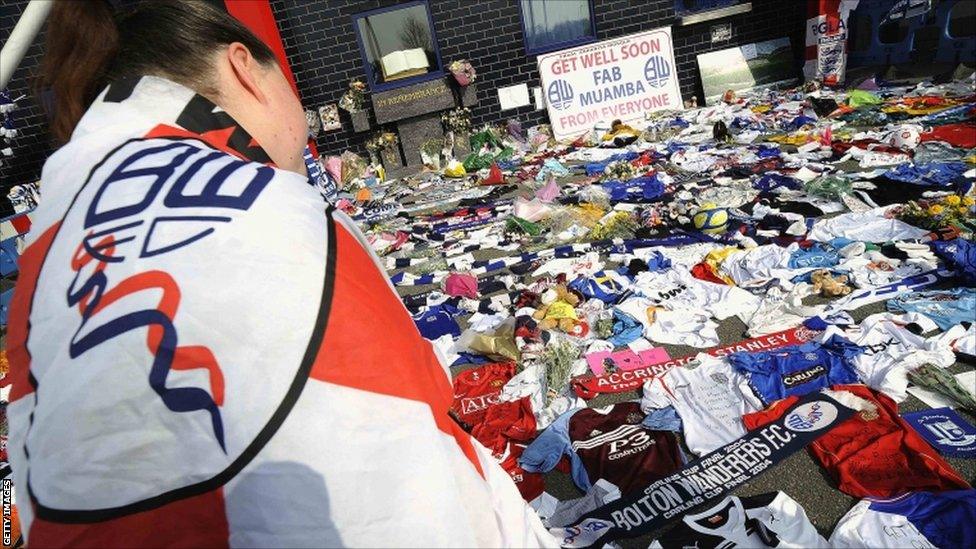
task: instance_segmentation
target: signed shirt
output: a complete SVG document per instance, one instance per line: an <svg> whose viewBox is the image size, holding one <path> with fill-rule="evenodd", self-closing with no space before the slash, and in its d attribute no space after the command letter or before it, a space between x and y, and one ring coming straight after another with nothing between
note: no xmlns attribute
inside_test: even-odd
<svg viewBox="0 0 976 549"><path fill-rule="evenodd" d="M699 353L697 358L698 366L691 368L681 366L674 368L659 376L650 379L644 383L641 405L645 412L670 406L674 407L681 419L686 443L691 451L699 455L703 455L740 437L746 432L741 419L743 415L761 410L764 406L748 385L748 379L742 374L733 370L726 359Z"/></svg>
<svg viewBox="0 0 976 549"><path fill-rule="evenodd" d="M830 395L845 405L859 411L854 416L836 426L809 446L810 452L835 479L840 490L855 497L890 497L923 490L937 491L970 488L969 484L913 429L898 414L898 407L890 398L863 385L840 385L832 388ZM764 411L744 416L743 420L748 430L756 429L776 419L796 401L798 397L789 397L774 404Z"/></svg>

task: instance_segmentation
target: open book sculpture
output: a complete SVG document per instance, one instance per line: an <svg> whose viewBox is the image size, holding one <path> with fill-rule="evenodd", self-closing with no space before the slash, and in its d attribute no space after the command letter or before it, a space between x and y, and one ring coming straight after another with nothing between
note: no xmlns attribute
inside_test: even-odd
<svg viewBox="0 0 976 549"><path fill-rule="evenodd" d="M383 75L385 81L387 81L409 77L427 73L429 66L428 58L423 48L416 48L412 49L395 51L382 57L380 63Z"/></svg>

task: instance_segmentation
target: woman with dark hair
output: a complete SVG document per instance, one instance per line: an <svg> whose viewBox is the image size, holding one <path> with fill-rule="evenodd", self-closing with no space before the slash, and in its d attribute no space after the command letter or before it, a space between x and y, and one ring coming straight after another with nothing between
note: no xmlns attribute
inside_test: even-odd
<svg viewBox="0 0 976 549"><path fill-rule="evenodd" d="M301 157L306 134L304 112L269 49L227 14L202 1L153 0L121 13L105 0L58 1L50 16L41 86L54 91L53 135L66 143L43 166L43 194L22 260L7 339L13 384L9 407L9 447L22 524L29 546L534 546L555 544L493 457L450 418L451 381L430 344L420 334L351 220L330 209L307 182Z"/></svg>

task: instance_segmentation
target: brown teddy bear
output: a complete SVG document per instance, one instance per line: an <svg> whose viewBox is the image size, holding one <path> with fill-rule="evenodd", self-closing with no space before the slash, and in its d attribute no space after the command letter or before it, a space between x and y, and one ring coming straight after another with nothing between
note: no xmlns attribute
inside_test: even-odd
<svg viewBox="0 0 976 549"><path fill-rule="evenodd" d="M575 309L580 301L579 297L568 289L565 284L557 284L544 292L541 296L541 305L532 316L539 322L540 329L549 330L557 328L566 333L572 334L579 331L578 327L582 324Z"/></svg>
<svg viewBox="0 0 976 549"><path fill-rule="evenodd" d="M852 289L848 284L849 278L847 275L840 275L834 276L826 269L820 269L811 273L811 280L813 287L813 291L824 297L832 297L843 296L851 293Z"/></svg>

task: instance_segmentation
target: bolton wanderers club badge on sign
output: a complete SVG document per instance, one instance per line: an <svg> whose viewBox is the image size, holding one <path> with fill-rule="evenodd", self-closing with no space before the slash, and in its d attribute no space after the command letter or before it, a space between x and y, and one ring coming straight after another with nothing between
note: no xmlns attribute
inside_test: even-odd
<svg viewBox="0 0 976 549"><path fill-rule="evenodd" d="M620 120L625 123L644 119L644 113L667 109L682 109L682 103L670 29L663 28L538 56L538 65L552 129L556 139L574 137L590 131L596 123Z"/></svg>
<svg viewBox="0 0 976 549"><path fill-rule="evenodd" d="M942 454L946 456L968 458L976 458L976 429L952 409L947 407L902 414L904 419L915 429L935 448Z"/></svg>

